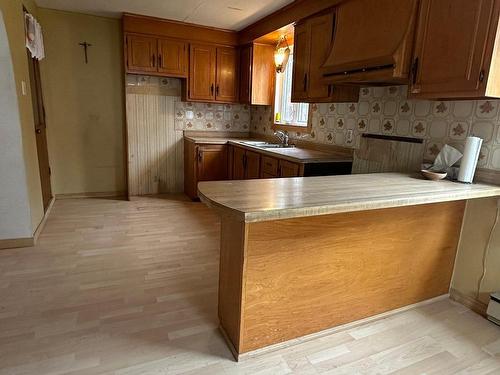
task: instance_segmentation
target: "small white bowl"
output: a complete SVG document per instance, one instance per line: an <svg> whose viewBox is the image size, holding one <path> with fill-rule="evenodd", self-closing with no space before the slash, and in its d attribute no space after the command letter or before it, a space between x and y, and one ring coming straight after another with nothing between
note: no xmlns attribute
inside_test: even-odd
<svg viewBox="0 0 500 375"><path fill-rule="evenodd" d="M424 177L430 180L436 181L444 179L447 175L447 172L435 172L428 170L423 169L421 172Z"/></svg>

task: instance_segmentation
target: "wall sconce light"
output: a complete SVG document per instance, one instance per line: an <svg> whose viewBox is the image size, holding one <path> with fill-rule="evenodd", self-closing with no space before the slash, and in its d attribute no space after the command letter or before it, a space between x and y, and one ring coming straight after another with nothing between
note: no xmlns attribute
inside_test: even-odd
<svg viewBox="0 0 500 375"><path fill-rule="evenodd" d="M279 40L274 53L274 58L276 70L277 73L282 73L285 71L286 67L289 57L290 53L290 49L286 39L286 36L282 36Z"/></svg>

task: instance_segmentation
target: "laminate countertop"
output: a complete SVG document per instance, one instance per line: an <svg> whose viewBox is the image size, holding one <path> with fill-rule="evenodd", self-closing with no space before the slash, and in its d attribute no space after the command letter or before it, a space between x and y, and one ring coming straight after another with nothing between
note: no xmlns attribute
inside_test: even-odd
<svg viewBox="0 0 500 375"><path fill-rule="evenodd" d="M300 147L280 148L276 148L266 149L245 143L245 142L266 141L257 139L228 138L216 137L201 137L187 136L184 138L197 144L229 144L236 145L243 148L258 152L262 154L287 160L298 163L314 163L337 162L352 162L353 158L351 154L346 153L348 152L332 150L327 152Z"/></svg>
<svg viewBox="0 0 500 375"><path fill-rule="evenodd" d="M490 185L481 183L469 184L447 181L429 181L417 174L413 175L400 173L377 173L375 174L361 174L334 176L272 179L202 182L198 184L199 197L205 203L226 215L231 215L240 221L254 222L358 211L416 205L487 197L500 196L500 186Z"/></svg>

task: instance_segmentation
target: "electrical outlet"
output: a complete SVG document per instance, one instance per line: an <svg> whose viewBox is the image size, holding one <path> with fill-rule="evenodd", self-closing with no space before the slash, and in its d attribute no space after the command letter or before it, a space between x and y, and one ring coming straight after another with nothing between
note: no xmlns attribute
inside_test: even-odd
<svg viewBox="0 0 500 375"><path fill-rule="evenodd" d="M353 131L352 129L348 129L347 131L346 138L346 142L348 143L352 143L353 141Z"/></svg>

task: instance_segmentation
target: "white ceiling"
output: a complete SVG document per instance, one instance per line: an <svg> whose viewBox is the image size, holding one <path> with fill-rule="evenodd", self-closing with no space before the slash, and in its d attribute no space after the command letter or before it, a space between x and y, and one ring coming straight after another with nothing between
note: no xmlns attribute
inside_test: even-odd
<svg viewBox="0 0 500 375"><path fill-rule="evenodd" d="M41 7L90 14L112 17L120 17L123 12L140 14L204 25L234 30L240 30L267 15L293 1L294 0L36 0L37 5Z"/></svg>

